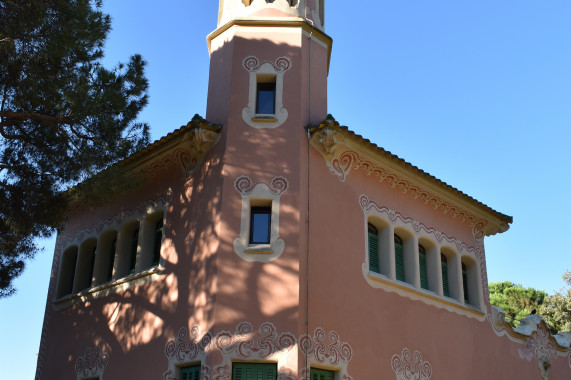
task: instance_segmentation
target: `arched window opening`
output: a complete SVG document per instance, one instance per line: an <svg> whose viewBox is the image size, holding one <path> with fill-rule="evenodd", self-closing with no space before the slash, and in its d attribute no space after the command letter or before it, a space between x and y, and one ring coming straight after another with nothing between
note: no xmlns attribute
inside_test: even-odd
<svg viewBox="0 0 571 380"><path fill-rule="evenodd" d="M405 281L405 268L404 251L404 247L402 238L398 234L394 234L395 261L395 267L396 279L401 281Z"/></svg>
<svg viewBox="0 0 571 380"><path fill-rule="evenodd" d="M163 223L163 218L161 218L155 223L154 234L153 255L152 266L158 265L160 262L160 257L162 241L163 232L164 228Z"/></svg>
<svg viewBox="0 0 571 380"><path fill-rule="evenodd" d="M463 287L464 301L466 304L470 304L469 292L468 281L468 271L465 263L462 263L462 281Z"/></svg>
<svg viewBox="0 0 571 380"><path fill-rule="evenodd" d="M74 246L67 249L62 255L59 278L57 292L57 299L70 294L73 292L73 286L77 261L78 251L78 246Z"/></svg>
<svg viewBox="0 0 571 380"><path fill-rule="evenodd" d="M419 252L419 259L420 279L420 283L422 288L427 290L429 289L428 282L428 274L427 259L426 250L423 245L419 244L418 246Z"/></svg>
<svg viewBox="0 0 571 380"><path fill-rule="evenodd" d="M448 276L448 261L446 255L445 255L441 253L441 265L442 279L443 295L447 297L450 297L449 281Z"/></svg>
<svg viewBox="0 0 571 380"><path fill-rule="evenodd" d="M376 273L380 273L379 252L379 238L378 229L372 224L368 222L368 243L369 265L369 270Z"/></svg>
<svg viewBox="0 0 571 380"><path fill-rule="evenodd" d="M113 275L113 271L116 253L117 247L117 238L115 237L112 242L111 244L107 265L106 281L108 282L112 280Z"/></svg>
<svg viewBox="0 0 571 380"><path fill-rule="evenodd" d="M139 232L139 228L137 228L132 232L131 237L129 255L129 274L131 274L135 273L136 263L137 254L138 242Z"/></svg>
<svg viewBox="0 0 571 380"><path fill-rule="evenodd" d="M75 278L74 281L73 292L79 292L88 289L92 286L97 245L97 238L90 238L81 244L78 255Z"/></svg>

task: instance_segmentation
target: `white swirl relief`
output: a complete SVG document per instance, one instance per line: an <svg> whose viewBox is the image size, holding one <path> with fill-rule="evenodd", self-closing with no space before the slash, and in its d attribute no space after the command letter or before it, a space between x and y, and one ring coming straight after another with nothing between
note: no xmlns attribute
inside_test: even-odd
<svg viewBox="0 0 571 380"><path fill-rule="evenodd" d="M324 364L335 367L340 374L340 378L344 380L352 380L352 378L348 373L348 365L352 358L353 354L351 346L346 342L342 342L338 333L334 331L330 331L328 335L328 341L326 338L326 334L323 328L319 327L314 330L313 337L305 334L300 338L300 350L306 355L311 364L316 363ZM304 380L310 380L309 372L305 369L303 369L301 379Z"/></svg>
<svg viewBox="0 0 571 380"><path fill-rule="evenodd" d="M238 256L247 261L268 262L273 261L281 255L285 247L285 242L279 237L279 221L280 199L282 194L286 192L289 186L289 182L285 177L277 176L268 182L262 181L254 182L250 177L242 175L234 180L234 188L242 197L241 223L239 236L234 239L233 246L234 250ZM265 244L250 244L250 227L251 220L250 215L252 205L261 200L264 202L271 202L270 239L269 243Z"/></svg>
<svg viewBox="0 0 571 380"><path fill-rule="evenodd" d="M249 72L249 87L248 104L242 111L243 120L252 127L259 129L267 128L271 129L276 128L283 124L288 119L288 111L283 105L283 82L284 74L291 68L292 64L290 59L286 57L280 57L273 61L263 61L253 56L249 56L244 59L243 64L244 69ZM260 81L273 83L275 79L275 109L273 114L258 114L256 109L257 93L257 85Z"/></svg>
<svg viewBox="0 0 571 380"><path fill-rule="evenodd" d="M97 377L101 378L105 369L109 362L109 354L102 352L101 347L97 346L93 348L87 348L83 355L76 359L75 366L75 370L78 380L81 380L87 378Z"/></svg>
<svg viewBox="0 0 571 380"><path fill-rule="evenodd" d="M432 369L431 365L428 361L424 361L420 352L415 350L412 355L408 348L404 348L400 356L396 354L391 358L391 364L396 376L396 380L429 380L432 374Z"/></svg>

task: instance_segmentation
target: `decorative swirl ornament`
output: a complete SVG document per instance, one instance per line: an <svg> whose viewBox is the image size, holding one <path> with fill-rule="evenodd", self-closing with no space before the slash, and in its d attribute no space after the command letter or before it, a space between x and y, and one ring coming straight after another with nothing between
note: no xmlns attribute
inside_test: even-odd
<svg viewBox="0 0 571 380"><path fill-rule="evenodd" d="M102 352L101 347L97 346L93 348L87 348L83 356L76 359L75 366L75 371L77 375L83 378L87 378L99 376L100 378L103 373L109 362L109 355Z"/></svg>
<svg viewBox="0 0 571 380"><path fill-rule="evenodd" d="M429 380L432 374L432 367L428 361L423 361L422 356L419 351L414 351L413 356L408 348L404 348L400 356L396 354L391 358L391 365L396 375L396 380Z"/></svg>

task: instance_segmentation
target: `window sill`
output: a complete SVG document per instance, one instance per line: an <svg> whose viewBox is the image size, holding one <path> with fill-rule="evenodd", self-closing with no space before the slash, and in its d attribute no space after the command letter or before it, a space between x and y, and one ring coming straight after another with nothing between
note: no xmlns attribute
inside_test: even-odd
<svg viewBox="0 0 571 380"><path fill-rule="evenodd" d="M271 254L274 252L273 251L270 244L249 244L245 251L246 254Z"/></svg>
<svg viewBox="0 0 571 380"><path fill-rule="evenodd" d="M128 275L119 279L104 283L81 291L76 293L66 295L53 301L54 306L59 309L70 306L74 304L87 301L108 295L135 285L144 283L152 280L152 275L156 274L165 269L159 265L154 266L141 272Z"/></svg>
<svg viewBox="0 0 571 380"><path fill-rule="evenodd" d="M271 115L256 115L250 119L254 122L259 123L259 122L264 123L270 123L277 122L278 120L275 116Z"/></svg>
<svg viewBox="0 0 571 380"><path fill-rule="evenodd" d="M420 288L417 288L408 283L397 280L393 280L382 274L372 272L367 269L363 268L363 273L368 283L375 288L381 288L387 291L394 292L398 294L414 300L418 300L430 305L445 309L452 312L470 317L475 318L481 321L485 319L486 314L479 309L472 305L462 303L452 298L444 296L440 296L434 292Z"/></svg>

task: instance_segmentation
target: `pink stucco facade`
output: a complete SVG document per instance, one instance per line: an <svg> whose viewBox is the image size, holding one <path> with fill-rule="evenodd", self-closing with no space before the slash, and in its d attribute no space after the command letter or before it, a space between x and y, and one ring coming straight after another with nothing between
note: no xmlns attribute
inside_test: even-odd
<svg viewBox="0 0 571 380"><path fill-rule="evenodd" d="M202 379L231 379L234 363L275 363L279 379L306 379L312 367L332 371L335 380L354 379L571 379L570 335L551 335L542 321L532 316L515 332L488 301L484 237L505 231L512 220L381 149L327 117L327 76L332 40L323 32L324 1L313 0L238 1L220 0L219 28L208 37L211 60L206 120L199 117L120 164L127 180L141 183L100 206L74 205L57 239L37 369L36 379L179 379L182 367L199 364ZM252 243L249 237L253 207L270 209L271 226L267 244ZM270 115L256 112L258 82L275 85L275 112ZM404 281L398 280L394 234L403 239ZM373 252L368 231L369 223L378 230L378 269L372 263ZM423 269L418 246L426 249L426 285L421 280ZM442 259L447 261L448 290L444 291Z"/></svg>

